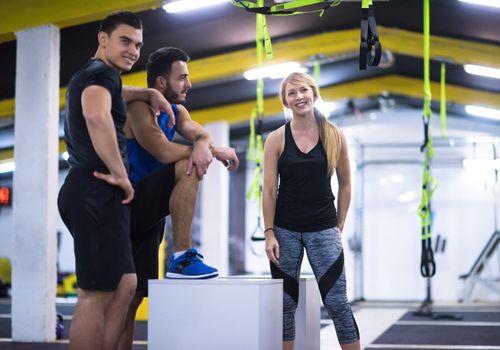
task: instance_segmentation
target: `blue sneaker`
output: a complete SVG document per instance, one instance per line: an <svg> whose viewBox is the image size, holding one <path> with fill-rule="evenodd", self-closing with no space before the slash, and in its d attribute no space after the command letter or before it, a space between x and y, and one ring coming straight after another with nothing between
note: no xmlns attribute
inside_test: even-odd
<svg viewBox="0 0 500 350"><path fill-rule="evenodd" d="M198 253L196 249L191 248L175 260L173 256L170 258L168 272L166 273L166 277L172 279L208 279L218 277L218 270L205 264L204 264L202 255Z"/></svg>

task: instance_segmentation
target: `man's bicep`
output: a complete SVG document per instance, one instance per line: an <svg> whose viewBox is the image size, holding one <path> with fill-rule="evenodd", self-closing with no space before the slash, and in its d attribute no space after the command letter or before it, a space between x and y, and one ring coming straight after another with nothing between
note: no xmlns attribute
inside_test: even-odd
<svg viewBox="0 0 500 350"><path fill-rule="evenodd" d="M133 134L138 143L147 151L158 159L159 154L164 150L169 141L159 127L156 121L156 118L153 113L149 108L133 108L129 110L127 123L128 123Z"/></svg>
<svg viewBox="0 0 500 350"><path fill-rule="evenodd" d="M89 117L99 115L104 112L110 112L111 110L112 100L110 92L105 88L101 86L97 85L92 85L87 87L83 90L81 99L82 107L82 112L85 117Z"/></svg>
<svg viewBox="0 0 500 350"><path fill-rule="evenodd" d="M190 116L188 111L182 106L178 106L179 115L178 116L177 131L181 136L193 142L197 135L206 131L200 124L192 120Z"/></svg>

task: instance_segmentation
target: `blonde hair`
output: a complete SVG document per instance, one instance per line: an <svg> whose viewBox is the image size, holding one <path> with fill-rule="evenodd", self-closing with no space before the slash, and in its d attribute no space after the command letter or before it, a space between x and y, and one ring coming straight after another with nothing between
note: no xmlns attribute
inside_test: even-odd
<svg viewBox="0 0 500 350"><path fill-rule="evenodd" d="M332 176L340 158L340 152L342 145L340 130L325 117L319 110L315 109L314 114L319 127L319 133L321 141L327 157L328 172L328 176ZM284 107L288 108L286 101L286 87L289 83L306 85L312 89L315 102L319 97L320 99L319 87L311 76L305 73L297 72L292 73L281 82L280 91L280 98Z"/></svg>

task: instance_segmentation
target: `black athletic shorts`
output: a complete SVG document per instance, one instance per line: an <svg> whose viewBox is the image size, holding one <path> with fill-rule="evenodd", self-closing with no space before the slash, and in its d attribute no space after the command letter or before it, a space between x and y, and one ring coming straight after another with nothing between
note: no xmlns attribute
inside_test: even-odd
<svg viewBox="0 0 500 350"><path fill-rule="evenodd" d="M135 272L130 238L130 207L121 203L124 197L124 191L118 187L110 185L104 181L94 177L90 168L71 168L58 195L58 206L61 217L68 228L73 237L76 262L77 287L88 290L112 291L116 289L123 274Z"/></svg>
<svg viewBox="0 0 500 350"><path fill-rule="evenodd" d="M147 296L148 279L158 279L158 254L159 246L162 240L164 231L165 217L170 214L169 205L171 193L175 185L175 163L171 163L163 166L159 169L141 179L135 186L135 194L134 199L131 204L131 235L133 254L137 277L137 289L145 291Z"/></svg>

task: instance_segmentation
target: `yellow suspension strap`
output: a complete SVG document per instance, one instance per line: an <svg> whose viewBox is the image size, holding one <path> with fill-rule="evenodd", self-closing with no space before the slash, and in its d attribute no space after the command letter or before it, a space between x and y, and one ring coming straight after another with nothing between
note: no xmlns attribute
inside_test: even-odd
<svg viewBox="0 0 500 350"><path fill-rule="evenodd" d="M421 238L422 246L420 269L422 276L426 277L430 277L434 276L436 269L432 247L431 236L432 227L431 216L431 198L437 186L437 181L431 176L430 169L430 164L433 157L433 150L432 137L429 131L429 124L431 117L431 99L430 76L430 51L429 8L429 0L424 0L424 101L423 114L424 136L424 142L419 150L424 154L422 186L422 195L418 213L421 220Z"/></svg>
<svg viewBox="0 0 500 350"><path fill-rule="evenodd" d="M440 88L440 109L441 131L441 136L444 137L446 136L446 120L447 116L446 103L446 66L445 62L442 62L441 65Z"/></svg>
<svg viewBox="0 0 500 350"><path fill-rule="evenodd" d="M270 6L263 6L263 4L255 3L244 0L231 0L231 3L236 6L243 8L250 12L266 15L281 16L289 16L310 13L318 13L321 17L327 9L338 6L343 0L294 0ZM305 11L299 11L298 8L305 8L315 6L316 8Z"/></svg>
<svg viewBox="0 0 500 350"><path fill-rule="evenodd" d="M247 200L252 201L256 201L258 204L258 209L257 224L251 235L251 241L261 241L265 240L264 234L264 230L261 223L262 188L262 174L263 152L262 122L262 118L257 118L258 111L258 107L252 111L252 115L250 127L251 131L249 146L249 160L255 161L255 167L253 179L247 192ZM252 246L252 250L256 255L257 253ZM255 129L255 123L257 123L257 127Z"/></svg>
<svg viewBox="0 0 500 350"><path fill-rule="evenodd" d="M372 0L362 0L361 19L361 38L359 60L359 66L360 70L365 70L368 66L377 66L380 62L382 51L382 47L380 42L374 15L374 12Z"/></svg>
<svg viewBox="0 0 500 350"><path fill-rule="evenodd" d="M319 57L315 57L313 63L313 77L317 85L319 86L319 81L321 70L321 66Z"/></svg>
<svg viewBox="0 0 500 350"><path fill-rule="evenodd" d="M343 0L294 0L287 2L270 6L264 6L264 0L257 0L256 3L244 0L231 0L231 3L236 6L258 15L262 15L262 19L259 20L263 29L264 40L266 55L268 59L273 59L273 54L271 40L268 30L265 15L282 16L289 16L310 13L319 13L319 17L323 16L325 10L339 5ZM314 10L302 11L297 9L315 6Z"/></svg>
<svg viewBox="0 0 500 350"><path fill-rule="evenodd" d="M265 239L261 222L262 176L263 146L262 130L263 128L264 104L264 82L263 78L258 78L256 86L256 106L252 111L250 123L250 133L248 159L254 161L256 165L253 179L247 193L247 199L257 201L258 205L258 214L257 225L251 236L251 241L261 241ZM266 41L266 36L267 28L265 22L265 15L256 13L256 46L257 62L259 67L263 65L264 49ZM273 52L266 47L266 57L269 58L269 52ZM264 0L258 0L257 4L262 5Z"/></svg>

